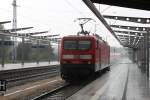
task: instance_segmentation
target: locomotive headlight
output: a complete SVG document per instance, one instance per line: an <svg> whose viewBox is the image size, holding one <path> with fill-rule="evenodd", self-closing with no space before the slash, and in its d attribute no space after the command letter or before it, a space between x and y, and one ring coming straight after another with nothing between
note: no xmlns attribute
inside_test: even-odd
<svg viewBox="0 0 150 100"><path fill-rule="evenodd" d="M92 55L80 55L80 59L92 59Z"/></svg>
<svg viewBox="0 0 150 100"><path fill-rule="evenodd" d="M74 55L63 55L63 59L73 59L74 57Z"/></svg>

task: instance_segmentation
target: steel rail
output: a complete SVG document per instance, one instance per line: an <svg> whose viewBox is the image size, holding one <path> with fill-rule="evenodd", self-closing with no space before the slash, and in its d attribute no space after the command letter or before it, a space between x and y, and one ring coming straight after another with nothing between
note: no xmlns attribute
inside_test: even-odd
<svg viewBox="0 0 150 100"><path fill-rule="evenodd" d="M58 91L62 90L67 87L71 85L68 83L65 84L54 89L48 92L46 92L30 100L40 100L45 98L53 94L58 92Z"/></svg>
<svg viewBox="0 0 150 100"><path fill-rule="evenodd" d="M40 76L44 76L49 74L53 74L60 73L56 70L54 71L48 72L46 73L36 74L22 77L11 79L7 79L7 82L14 82L27 79L36 77Z"/></svg>

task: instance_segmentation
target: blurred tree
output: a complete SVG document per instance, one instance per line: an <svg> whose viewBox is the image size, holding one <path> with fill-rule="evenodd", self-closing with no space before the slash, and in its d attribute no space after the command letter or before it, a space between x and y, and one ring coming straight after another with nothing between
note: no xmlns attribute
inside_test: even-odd
<svg viewBox="0 0 150 100"><path fill-rule="evenodd" d="M20 60L22 59L22 54L23 56L23 58L25 62L34 62L38 60L41 61L47 61L51 60L49 61L57 60L56 53L55 55L54 50L50 44L50 46L45 44L38 44L40 45L30 43L26 43L22 44L24 43L19 43L17 49L17 59ZM23 54L22 52L23 50Z"/></svg>

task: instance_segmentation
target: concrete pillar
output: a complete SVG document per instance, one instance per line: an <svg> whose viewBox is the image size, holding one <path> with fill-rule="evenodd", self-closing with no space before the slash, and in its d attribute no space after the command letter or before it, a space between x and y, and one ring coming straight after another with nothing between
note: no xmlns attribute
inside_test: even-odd
<svg viewBox="0 0 150 100"><path fill-rule="evenodd" d="M143 55L142 56L143 60L142 58L143 65L142 63L142 69L145 73L146 69L146 63L147 65L146 61L146 57L147 59L146 54L146 45L147 47L146 42L146 36L144 36L143 42L143 46L142 50L141 50Z"/></svg>
<svg viewBox="0 0 150 100"><path fill-rule="evenodd" d="M146 69L147 75L149 78L149 32L147 32L146 35Z"/></svg>
<svg viewBox="0 0 150 100"><path fill-rule="evenodd" d="M137 49L132 49L133 53L132 54L132 59L135 64L137 61Z"/></svg>
<svg viewBox="0 0 150 100"><path fill-rule="evenodd" d="M1 63L2 67L4 67L5 61L5 45L4 44L5 40L3 35L2 37L2 59Z"/></svg>
<svg viewBox="0 0 150 100"><path fill-rule="evenodd" d="M146 49L145 45L146 47L145 42L145 38L141 39L141 40L139 44L138 51L138 65L140 69L141 67L141 70L145 72L146 58Z"/></svg>
<svg viewBox="0 0 150 100"><path fill-rule="evenodd" d="M24 64L24 51L25 53L24 48L24 44L25 40L23 36L22 39L22 46L21 51L22 49L21 59L22 67Z"/></svg>

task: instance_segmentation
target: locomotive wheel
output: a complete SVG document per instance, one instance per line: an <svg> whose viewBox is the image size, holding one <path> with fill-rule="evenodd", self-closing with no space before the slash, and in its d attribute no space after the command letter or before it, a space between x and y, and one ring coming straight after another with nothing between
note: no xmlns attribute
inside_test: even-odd
<svg viewBox="0 0 150 100"><path fill-rule="evenodd" d="M66 80L66 76L63 76L65 75L61 73L61 78L65 80Z"/></svg>
<svg viewBox="0 0 150 100"><path fill-rule="evenodd" d="M61 74L61 78L67 82L70 82L69 78L63 74Z"/></svg>

